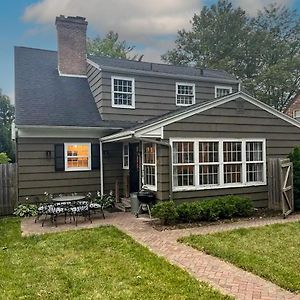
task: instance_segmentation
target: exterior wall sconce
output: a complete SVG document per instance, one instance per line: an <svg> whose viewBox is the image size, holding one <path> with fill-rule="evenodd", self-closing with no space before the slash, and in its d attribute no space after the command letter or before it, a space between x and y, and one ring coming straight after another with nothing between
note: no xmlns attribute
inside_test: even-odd
<svg viewBox="0 0 300 300"><path fill-rule="evenodd" d="M50 150L47 150L46 153L46 157L47 159L51 159L52 154Z"/></svg>

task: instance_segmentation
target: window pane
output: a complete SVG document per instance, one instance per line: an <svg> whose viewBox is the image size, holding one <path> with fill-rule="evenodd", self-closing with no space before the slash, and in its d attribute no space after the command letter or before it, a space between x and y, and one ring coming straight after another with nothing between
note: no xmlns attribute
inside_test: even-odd
<svg viewBox="0 0 300 300"><path fill-rule="evenodd" d="M242 178L241 173L242 165L240 164L227 164L225 165L224 166L224 183L240 183L242 182Z"/></svg>
<svg viewBox="0 0 300 300"><path fill-rule="evenodd" d="M150 185L155 186L155 166L153 166L145 165L144 168L144 184L146 185Z"/></svg>
<svg viewBox="0 0 300 300"><path fill-rule="evenodd" d="M263 143L261 142L247 142L246 145L246 160L249 161L262 161L263 159L263 152L262 154Z"/></svg>
<svg viewBox="0 0 300 300"><path fill-rule="evenodd" d="M182 166L176 166L173 168L174 184L176 186L193 186L194 184L194 166L188 166L184 165Z"/></svg>
<svg viewBox="0 0 300 300"><path fill-rule="evenodd" d="M217 93L216 91L217 97L222 97L227 95L230 94L230 88L217 88Z"/></svg>
<svg viewBox="0 0 300 300"><path fill-rule="evenodd" d="M224 162L240 162L242 159L242 152L241 154L242 143L240 142L224 142L223 145L223 156Z"/></svg>
<svg viewBox="0 0 300 300"><path fill-rule="evenodd" d="M114 98L113 100L115 105L123 105L132 106L133 83L134 82L130 80L118 79L114 79L113 83L114 93Z"/></svg>
<svg viewBox="0 0 300 300"><path fill-rule="evenodd" d="M173 145L173 161L175 164L188 163L193 163L194 161L194 143L192 142L174 142Z"/></svg>
<svg viewBox="0 0 300 300"><path fill-rule="evenodd" d="M261 163L248 163L247 166L247 182L262 182L263 180L263 164Z"/></svg>
<svg viewBox="0 0 300 300"><path fill-rule="evenodd" d="M199 184L202 185L214 185L219 184L219 165L200 165L199 168Z"/></svg>
<svg viewBox="0 0 300 300"><path fill-rule="evenodd" d="M151 143L145 143L144 146L144 163L147 164L155 164L155 145Z"/></svg>
<svg viewBox="0 0 300 300"><path fill-rule="evenodd" d="M177 87L177 94L176 103L180 105L192 105L194 101L194 86L190 85L184 85L178 84Z"/></svg>
<svg viewBox="0 0 300 300"><path fill-rule="evenodd" d="M88 158L86 157L72 157L67 159L67 167L70 168L88 168Z"/></svg>
<svg viewBox="0 0 300 300"><path fill-rule="evenodd" d="M199 161L200 163L211 162L218 162L219 160L218 142L200 142L199 145Z"/></svg>

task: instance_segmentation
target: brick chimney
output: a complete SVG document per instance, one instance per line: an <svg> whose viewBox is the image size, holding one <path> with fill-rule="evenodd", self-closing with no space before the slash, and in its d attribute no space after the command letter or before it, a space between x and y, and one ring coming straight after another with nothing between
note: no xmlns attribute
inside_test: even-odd
<svg viewBox="0 0 300 300"><path fill-rule="evenodd" d="M77 16L75 17L70 16L66 17L62 15L57 17L55 22L57 31L58 57L58 69L61 75L82 75L86 76L86 67L87 69L86 56L87 53L86 48L86 32L88 23L84 17Z"/></svg>

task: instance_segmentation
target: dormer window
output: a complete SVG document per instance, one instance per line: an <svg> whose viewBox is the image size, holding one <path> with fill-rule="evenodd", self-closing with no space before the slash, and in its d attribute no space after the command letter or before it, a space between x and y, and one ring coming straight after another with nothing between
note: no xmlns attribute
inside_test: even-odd
<svg viewBox="0 0 300 300"><path fill-rule="evenodd" d="M179 106L188 106L194 104L195 104L195 84L191 83L181 83L177 82L176 85L176 105Z"/></svg>
<svg viewBox="0 0 300 300"><path fill-rule="evenodd" d="M112 107L121 108L127 108L134 109L135 107L135 85L134 78L120 77L116 77L112 76L111 78L112 100Z"/></svg>
<svg viewBox="0 0 300 300"><path fill-rule="evenodd" d="M218 98L223 97L227 95L232 93L232 87L228 86L215 86L215 98Z"/></svg>

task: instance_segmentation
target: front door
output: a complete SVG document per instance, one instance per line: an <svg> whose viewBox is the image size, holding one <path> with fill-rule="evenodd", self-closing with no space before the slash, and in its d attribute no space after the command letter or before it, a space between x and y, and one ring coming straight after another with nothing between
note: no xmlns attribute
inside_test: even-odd
<svg viewBox="0 0 300 300"><path fill-rule="evenodd" d="M139 144L137 143L133 143L135 144L129 144L129 175L130 189L130 193L138 192L139 188L139 171L140 167L139 158Z"/></svg>

